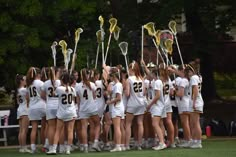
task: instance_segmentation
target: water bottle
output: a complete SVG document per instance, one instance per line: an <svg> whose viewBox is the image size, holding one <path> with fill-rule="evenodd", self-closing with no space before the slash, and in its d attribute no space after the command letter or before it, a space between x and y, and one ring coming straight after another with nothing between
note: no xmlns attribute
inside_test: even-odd
<svg viewBox="0 0 236 157"><path fill-rule="evenodd" d="M206 128L206 136L209 137L211 136L211 128L212 127L208 126Z"/></svg>

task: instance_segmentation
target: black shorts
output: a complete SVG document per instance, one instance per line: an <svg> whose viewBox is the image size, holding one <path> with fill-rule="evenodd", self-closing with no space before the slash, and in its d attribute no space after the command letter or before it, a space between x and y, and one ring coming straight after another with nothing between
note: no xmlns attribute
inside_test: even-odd
<svg viewBox="0 0 236 157"><path fill-rule="evenodd" d="M105 113L109 112L109 105L107 105L105 111L104 110Z"/></svg>
<svg viewBox="0 0 236 157"><path fill-rule="evenodd" d="M172 111L173 109L172 116L172 120L175 121L179 119L178 108L179 107L176 107L172 106Z"/></svg>

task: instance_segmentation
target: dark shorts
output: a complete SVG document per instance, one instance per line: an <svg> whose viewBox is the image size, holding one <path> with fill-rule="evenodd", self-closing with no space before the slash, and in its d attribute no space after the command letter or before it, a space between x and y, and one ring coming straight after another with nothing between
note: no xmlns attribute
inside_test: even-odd
<svg viewBox="0 0 236 157"><path fill-rule="evenodd" d="M107 105L105 111L104 110L105 113L109 112L109 105Z"/></svg>
<svg viewBox="0 0 236 157"><path fill-rule="evenodd" d="M172 111L173 109L172 116L172 120L175 121L179 119L178 108L179 107L176 107L172 106Z"/></svg>

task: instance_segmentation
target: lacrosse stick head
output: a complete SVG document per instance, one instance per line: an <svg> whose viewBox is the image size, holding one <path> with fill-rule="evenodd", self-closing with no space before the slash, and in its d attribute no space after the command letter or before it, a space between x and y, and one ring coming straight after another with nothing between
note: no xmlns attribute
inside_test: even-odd
<svg viewBox="0 0 236 157"><path fill-rule="evenodd" d="M102 42L102 31L100 30L99 29L96 33L97 38L97 42L100 43Z"/></svg>
<svg viewBox="0 0 236 157"><path fill-rule="evenodd" d="M73 50L69 48L68 50L67 48L67 66L69 64L71 55L73 52Z"/></svg>
<svg viewBox="0 0 236 157"><path fill-rule="evenodd" d="M172 48L173 42L173 40L169 39L168 39L164 42L164 46L167 52L171 55L172 55L173 47Z"/></svg>
<svg viewBox="0 0 236 157"><path fill-rule="evenodd" d="M173 20L171 20L168 25L170 30L171 30L171 31L175 36L177 34L176 27L176 22Z"/></svg>
<svg viewBox="0 0 236 157"><path fill-rule="evenodd" d="M159 47L160 44L160 39L161 31L159 30L157 30L154 35L156 43Z"/></svg>
<svg viewBox="0 0 236 157"><path fill-rule="evenodd" d="M168 50L167 50L165 45L165 41L168 39L173 41L173 37L174 39L172 32L171 32L168 30L162 30L160 36L160 46L166 51L164 52L168 52Z"/></svg>
<svg viewBox="0 0 236 157"><path fill-rule="evenodd" d="M110 33L113 33L117 24L117 19L115 18L111 18L110 20L109 18L110 28L109 29Z"/></svg>
<svg viewBox="0 0 236 157"><path fill-rule="evenodd" d="M145 23L144 28L149 32L147 33L151 36L154 36L155 32L155 24L152 22L150 22L146 24Z"/></svg>
<svg viewBox="0 0 236 157"><path fill-rule="evenodd" d="M56 46L59 44L55 41L54 41L51 46L53 56L57 55L56 54Z"/></svg>
<svg viewBox="0 0 236 157"><path fill-rule="evenodd" d="M121 50L121 51L124 56L127 55L128 49L128 43L126 42L122 42L118 44L120 45L119 46Z"/></svg>
<svg viewBox="0 0 236 157"><path fill-rule="evenodd" d="M98 19L100 22L100 28L102 28L104 24L104 20L102 16L100 15Z"/></svg>
<svg viewBox="0 0 236 157"><path fill-rule="evenodd" d="M115 29L114 30L114 38L117 42L118 41L121 28L116 25Z"/></svg>
<svg viewBox="0 0 236 157"><path fill-rule="evenodd" d="M64 61L68 60L67 59L67 42L66 44L65 40L61 40L59 43L60 47L61 45L63 56L64 54Z"/></svg>
<svg viewBox="0 0 236 157"><path fill-rule="evenodd" d="M75 42L77 43L79 41L80 37L80 35L83 31L83 29L82 28L78 28L75 32Z"/></svg>

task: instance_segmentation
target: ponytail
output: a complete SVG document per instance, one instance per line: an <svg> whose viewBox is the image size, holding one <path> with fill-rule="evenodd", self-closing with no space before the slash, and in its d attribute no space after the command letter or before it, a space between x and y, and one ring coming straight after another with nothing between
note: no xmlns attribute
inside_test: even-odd
<svg viewBox="0 0 236 157"><path fill-rule="evenodd" d="M82 69L80 72L81 76L81 79L86 86L91 90L92 90L90 82L87 76L87 74L86 69Z"/></svg>
<svg viewBox="0 0 236 157"><path fill-rule="evenodd" d="M26 77L26 86L29 87L35 79L38 73L39 74L40 74L40 70L38 68L32 67L28 70Z"/></svg>

